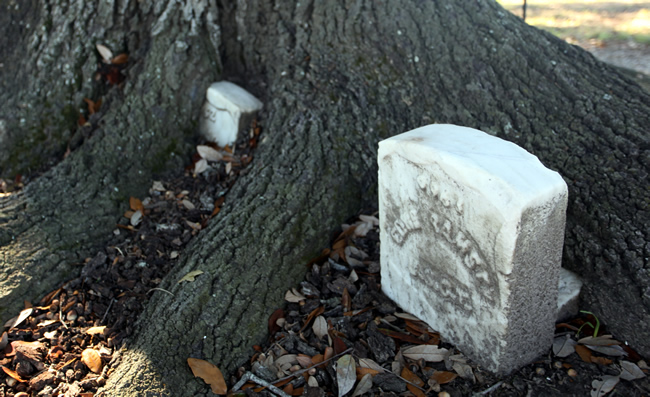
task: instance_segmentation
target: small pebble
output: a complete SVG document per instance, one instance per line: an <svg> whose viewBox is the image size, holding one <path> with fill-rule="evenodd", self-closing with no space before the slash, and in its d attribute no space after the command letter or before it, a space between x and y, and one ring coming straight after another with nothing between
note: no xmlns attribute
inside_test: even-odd
<svg viewBox="0 0 650 397"><path fill-rule="evenodd" d="M577 372L573 369L569 369L567 372L567 373L570 377L574 377L574 378L578 376Z"/></svg>
<svg viewBox="0 0 650 397"><path fill-rule="evenodd" d="M537 375L542 376L546 375L545 374L545 370L543 368L537 367L535 371Z"/></svg>
<svg viewBox="0 0 650 397"><path fill-rule="evenodd" d="M553 364L556 369L560 369L564 366L563 365L560 361L555 361L557 362L553 362L555 363Z"/></svg>
<svg viewBox="0 0 650 397"><path fill-rule="evenodd" d="M451 397L451 396L448 392L444 391L443 391L439 393L438 392L438 397Z"/></svg>

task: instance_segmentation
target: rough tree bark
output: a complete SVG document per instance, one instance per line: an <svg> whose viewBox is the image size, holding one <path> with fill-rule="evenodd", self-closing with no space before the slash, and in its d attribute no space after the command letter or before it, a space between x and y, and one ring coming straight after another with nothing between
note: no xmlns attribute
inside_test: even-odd
<svg viewBox="0 0 650 397"><path fill-rule="evenodd" d="M52 107L70 103L77 107L92 86L89 82L70 87L52 77L64 72L66 60L82 83L93 74L96 58L92 48L96 41L112 43L130 53L134 62L123 90L111 90L99 127L66 159L31 184L22 195L1 199L3 277L13 277L0 297L0 310L12 310L24 296L34 298L74 271L69 264L106 239L127 196L137 194L170 151L187 154L185 131L193 132L199 103L209 82L221 77L241 83L266 102L261 118L266 133L249 172L232 188L222 211L188 248L179 264L160 286L174 295L155 292L140 321L139 331L106 388L108 395L207 395L203 382L193 379L185 363L187 356L208 359L227 372L235 368L264 337L267 317L281 300L284 290L298 281L309 258L325 244L329 229L362 207L376 203L376 147L378 140L434 121L459 124L488 131L523 146L565 177L570 190L564 265L586 279L583 306L595 312L619 338L626 339L644 355L650 355L650 287L647 190L650 95L622 75L585 52L525 24L490 0L415 2L384 1L218 2L205 0L156 2L155 7L136 1L113 2L109 7L60 0L46 6L33 0L29 12L12 11L11 19L28 21L30 26L5 28L23 41L0 42L0 55L9 54L2 73L21 76L22 92L10 81L14 93L1 96L0 139L7 141L6 154L20 146L14 135L31 136L21 117L37 126L47 98ZM187 271L199 269L205 272L192 283L176 283ZM62 46L69 46L50 58L44 56ZM41 110L35 111L18 106L23 102ZM40 37L49 29L49 41Z"/></svg>

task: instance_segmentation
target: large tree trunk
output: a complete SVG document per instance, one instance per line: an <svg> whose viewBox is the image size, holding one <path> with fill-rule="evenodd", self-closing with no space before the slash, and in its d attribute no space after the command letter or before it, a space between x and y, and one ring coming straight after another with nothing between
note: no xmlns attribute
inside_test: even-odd
<svg viewBox="0 0 650 397"><path fill-rule="evenodd" d="M284 290L298 281L310 256L324 246L330 228L362 207L376 204L376 147L379 140L425 124L440 122L472 126L520 144L566 178L570 191L564 265L585 278L584 307L593 310L619 338L626 339L643 354L650 356L650 291L647 184L650 95L629 80L580 49L524 24L490 0L421 2L375 1L225 2L169 0L150 8L138 1L123 1L103 13L100 6L72 4L65 17L57 7L41 8L28 29L13 32L25 41L9 52L31 88L46 84L54 72L34 70L31 37L57 15L62 19L50 25L52 41L75 43L65 54L86 79L94 69L93 42L123 43L134 59L123 90L112 89L99 127L73 154L36 181L22 195L2 200L4 275L21 281L0 298L0 308L6 311L24 297L34 298L70 274L69 259L79 257L104 240L128 195L141 193L140 185L152 175L154 165L172 140L177 139L179 155L186 152L184 131L193 131L204 88L220 75L248 87L266 103L261 118L266 133L248 173L239 180L228 195L224 209L187 249L180 263L160 286L174 294L155 292L140 321L139 332L107 386L110 395L200 395L208 389L192 377L185 363L188 356L209 359L227 372L235 368L264 337L268 315L280 303ZM87 85L71 90L62 85L43 90L49 96L79 104ZM22 135L29 132L18 120L39 114L16 109L2 118ZM71 13L85 14L78 32L88 31L90 38L66 31ZM19 99L7 95L0 98L14 110L23 101L44 101L45 93ZM192 283L176 283L189 270L205 272ZM48 274L46 281L31 281L34 274ZM119 145L124 156L114 154Z"/></svg>
<svg viewBox="0 0 650 397"><path fill-rule="evenodd" d="M0 169L4 177L28 171L31 163L38 168L58 157L62 158L68 144L75 150L57 166L28 185L23 193L0 198L0 323L16 313L25 298L33 301L76 274L80 260L108 239L130 195L141 196L151 184L152 175L171 167L181 167L196 138L194 129L207 84L219 77L221 68L217 53L219 42L216 8L197 3L194 7L169 4L128 1L110 5L106 2L62 1L51 4L35 1L4 4L0 13L0 25L5 31L0 37L0 53L3 65L0 81ZM109 88L93 81L100 58L95 43L104 43L118 53L129 52L131 65L123 88ZM94 127L77 128L77 119L85 97L97 100L106 91L100 113L90 117Z"/></svg>

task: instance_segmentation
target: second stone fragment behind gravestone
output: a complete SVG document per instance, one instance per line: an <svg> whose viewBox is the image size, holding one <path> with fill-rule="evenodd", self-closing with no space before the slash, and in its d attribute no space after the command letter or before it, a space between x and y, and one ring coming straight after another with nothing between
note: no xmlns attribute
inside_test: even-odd
<svg viewBox="0 0 650 397"><path fill-rule="evenodd" d="M560 175L544 167L537 158L514 144L473 129L451 125L430 125L382 141L379 145L379 199L381 246L382 290L404 309L420 317L476 362L495 373L508 373L534 360L551 346L558 299L558 282L564 233L567 187Z"/></svg>

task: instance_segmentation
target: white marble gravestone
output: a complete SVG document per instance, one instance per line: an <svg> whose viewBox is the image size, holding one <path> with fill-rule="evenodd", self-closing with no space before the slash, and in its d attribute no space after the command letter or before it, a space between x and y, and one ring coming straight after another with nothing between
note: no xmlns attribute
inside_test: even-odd
<svg viewBox="0 0 650 397"><path fill-rule="evenodd" d="M433 124L379 142L379 198L382 286L383 291L405 310L421 318L464 353L488 370L502 374L508 373L546 353L552 344L554 325L558 309L558 287L567 200L567 186L559 174L544 167L537 158L516 145L474 129L452 125Z"/></svg>
<svg viewBox="0 0 650 397"><path fill-rule="evenodd" d="M203 106L199 128L202 135L208 140L222 147L234 144L237 139L238 132L250 122L250 117L262 108L262 104L259 100L242 88L232 83L225 81L214 83L208 88L206 95L206 100Z"/></svg>

